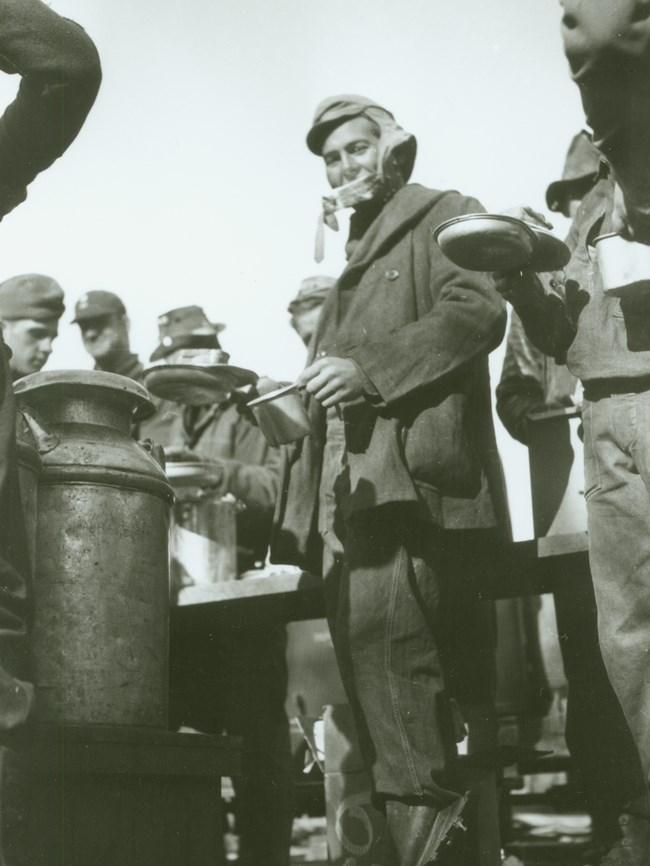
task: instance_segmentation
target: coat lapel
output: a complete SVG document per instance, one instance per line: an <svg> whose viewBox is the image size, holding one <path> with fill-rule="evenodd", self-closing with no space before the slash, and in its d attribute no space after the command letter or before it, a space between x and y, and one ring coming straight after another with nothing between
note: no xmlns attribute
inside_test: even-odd
<svg viewBox="0 0 650 866"><path fill-rule="evenodd" d="M397 236L402 233L412 223L420 218L422 214L430 209L446 193L435 190L430 190L414 183L401 188L385 206L383 210L367 231L359 243L339 280L337 288L342 288L358 280L360 275L385 249L393 244Z"/></svg>

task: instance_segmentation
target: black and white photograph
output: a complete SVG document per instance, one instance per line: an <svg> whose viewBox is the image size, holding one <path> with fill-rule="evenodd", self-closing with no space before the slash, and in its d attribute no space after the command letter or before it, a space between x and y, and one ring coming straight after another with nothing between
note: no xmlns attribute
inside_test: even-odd
<svg viewBox="0 0 650 866"><path fill-rule="evenodd" d="M650 866L650 0L327 0L0 0L0 866Z"/></svg>

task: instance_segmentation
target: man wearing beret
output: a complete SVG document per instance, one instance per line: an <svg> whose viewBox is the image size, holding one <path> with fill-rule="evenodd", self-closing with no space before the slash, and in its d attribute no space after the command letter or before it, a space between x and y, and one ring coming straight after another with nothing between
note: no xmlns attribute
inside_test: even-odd
<svg viewBox="0 0 650 866"><path fill-rule="evenodd" d="M443 220L483 209L476 200L408 183L416 155L416 139L399 127L391 113L366 97L337 96L320 104L306 140L310 151L323 159L332 193L323 199L323 224L335 227L337 209L354 207L346 249L348 264L326 301L310 347L308 365L298 381L307 392L312 435L289 450L281 490L273 549L274 562L292 562L324 574L327 613L342 678L352 707L365 765L371 776L376 802L384 807L400 866L431 863L463 804L456 769L452 714L445 679L453 664L441 635L440 602L451 582L463 578L450 567L453 547L475 544L496 531L503 509L490 404L488 353L502 341L506 308L487 277L451 266L432 239L432 230ZM489 703L490 676L481 687ZM488 643L485 652L487 668L492 651Z"/></svg>
<svg viewBox="0 0 650 866"><path fill-rule="evenodd" d="M141 382L144 367L135 353L131 352L129 331L130 325L125 306L117 295L109 291L93 290L83 295L75 305L75 316L72 321L79 326L84 347L95 363L95 369L128 377Z"/></svg>
<svg viewBox="0 0 650 866"><path fill-rule="evenodd" d="M236 794L236 829L239 836L239 863L243 866L289 866L292 820L292 761L285 703L287 694L286 631L281 623L224 625L204 640L192 636L188 644L172 634L171 657L171 714L173 722L214 734L226 732L243 738L242 773L233 780ZM215 402L205 406L180 406L165 402L159 409L159 419L144 423L146 434L164 446L169 460L205 460L220 467L222 475L219 493L233 495L243 507L237 514L238 573L257 568L266 558L279 478L280 450L270 447L236 395L215 393ZM193 356L221 351L219 335L225 326L210 321L201 307L193 305L172 310L159 317L160 341L150 360L190 364Z"/></svg>
<svg viewBox="0 0 650 866"><path fill-rule="evenodd" d="M9 364L13 380L40 371L43 367L52 351L54 339L58 336L58 323L64 311L64 294L58 283L50 277L37 274L28 274L10 278L0 284L0 324L5 342L11 351Z"/></svg>
<svg viewBox="0 0 650 866"><path fill-rule="evenodd" d="M308 346L315 331L322 307L326 299L336 282L335 278L323 275L305 278L302 282L298 294L289 304L288 311L291 317L290 323L305 345Z"/></svg>

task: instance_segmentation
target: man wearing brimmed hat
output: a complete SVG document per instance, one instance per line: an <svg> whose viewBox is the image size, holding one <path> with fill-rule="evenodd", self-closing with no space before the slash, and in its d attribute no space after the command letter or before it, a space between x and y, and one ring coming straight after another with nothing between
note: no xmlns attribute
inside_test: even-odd
<svg viewBox="0 0 650 866"><path fill-rule="evenodd" d="M592 840L602 854L616 844L621 835L618 823L628 804L643 792L644 784L638 753L604 665L598 638L597 612L591 575L583 569L576 569L570 580L559 582L553 591L560 647L566 677L569 685L565 735L568 748L577 768L576 778L581 797L592 817ZM512 311L501 378L496 390L496 406L498 414L509 433L523 444L528 444L528 418L531 414L578 404L582 397L577 378L567 367L544 355L530 340L517 313ZM549 208L575 218L586 195L587 212L601 208L611 190L598 180L602 155L594 146L588 133L583 130L571 142L561 179L550 184L545 195ZM560 275L541 275L541 279L549 282L548 290L553 291ZM586 219L584 207L579 220Z"/></svg>
<svg viewBox="0 0 650 866"><path fill-rule="evenodd" d="M52 352L53 342L58 334L58 323L64 311L64 294L58 283L50 277L38 274L26 274L13 277L0 283L0 323L4 339L12 354L9 365L14 380L41 370Z"/></svg>
<svg viewBox="0 0 650 866"><path fill-rule="evenodd" d="M79 326L84 347L93 359L97 370L123 375L140 382L144 368L137 355L131 352L129 331L130 325L126 309L121 299L112 292L100 290L86 292L75 304L75 318L71 321Z"/></svg>
<svg viewBox="0 0 650 866"><path fill-rule="evenodd" d="M171 711L173 722L213 733L226 732L243 737L242 774L234 780L237 799L237 832L240 838L239 862L245 866L288 866L292 823L291 760L288 720L284 706L287 692L286 633L281 623L224 626L203 642L192 636L187 644L171 644ZM265 560L279 480L280 451L270 447L236 395L224 393L222 401L204 406L179 406L165 402L158 412L164 415L156 432L145 424L146 435L164 444L169 460L201 459L220 466L222 472L221 493L233 495L243 506L237 518L238 572L257 568ZM159 344L151 356L152 361L192 364L192 352L199 356L220 349L219 335L225 326L211 322L201 307L193 305L172 310L159 317Z"/></svg>
<svg viewBox="0 0 650 866"><path fill-rule="evenodd" d="M650 7L641 0L591 0L563 0L562 35L573 78L580 87L586 118L594 133L594 142L608 162L599 169L598 182L579 207L568 241L573 254L566 268L566 280L549 293L534 273L526 269L505 273L496 286L514 306L531 340L546 354L565 364L583 385L582 423L584 430L585 495L589 530L589 560L598 612L598 635L604 663L640 755L647 791L627 805L620 819L622 838L603 861L603 866L639 866L650 862L650 725L650 456L650 269L648 265L650 238L650 121ZM608 275L608 264L618 276Z"/></svg>
<svg viewBox="0 0 650 866"><path fill-rule="evenodd" d="M336 283L335 278L323 275L306 278L302 281L297 295L290 303L288 308L291 318L290 323L307 347L315 330L325 300Z"/></svg>
<svg viewBox="0 0 650 866"><path fill-rule="evenodd" d="M298 381L306 391L313 434L289 451L277 517L272 559L324 572L327 611L342 678L350 699L365 763L378 801L384 806L399 865L428 864L436 858L438 829L463 806L455 770L452 714L444 679L467 682L441 644L440 601L452 576L444 550L467 530L476 531L476 541L497 528L497 514L504 504L495 485L499 473L491 414L487 357L503 336L506 308L485 276L460 270L447 262L432 238L433 228L446 219L483 209L473 199L408 183L416 154L416 139L399 126L391 113L369 98L347 95L325 99L319 106L307 138L308 149L323 159L332 194L323 197L323 224L335 229L338 209L354 208L346 248L348 264L326 301L310 347L308 365ZM486 639L481 678L475 671L475 701L491 703L491 647L482 627L476 627L476 640ZM478 603L467 589L463 615L480 618ZM322 231L316 251L322 253Z"/></svg>

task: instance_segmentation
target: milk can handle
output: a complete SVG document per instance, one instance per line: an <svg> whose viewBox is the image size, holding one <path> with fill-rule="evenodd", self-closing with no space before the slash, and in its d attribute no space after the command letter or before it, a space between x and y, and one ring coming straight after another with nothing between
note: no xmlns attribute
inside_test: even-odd
<svg viewBox="0 0 650 866"><path fill-rule="evenodd" d="M40 454L47 454L53 450L59 445L60 441L59 437L48 429L46 424L36 410L23 404L18 411L23 418L29 429L35 441L35 443Z"/></svg>

